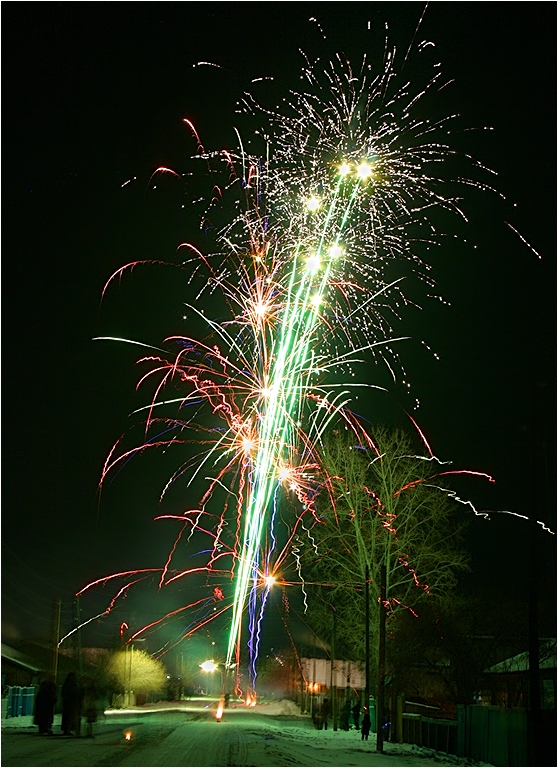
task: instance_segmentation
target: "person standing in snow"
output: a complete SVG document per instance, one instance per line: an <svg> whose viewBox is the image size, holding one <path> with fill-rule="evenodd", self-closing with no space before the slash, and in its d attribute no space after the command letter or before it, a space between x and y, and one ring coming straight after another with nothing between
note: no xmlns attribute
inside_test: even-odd
<svg viewBox="0 0 558 768"><path fill-rule="evenodd" d="M330 703L328 699L324 698L322 705L322 718L323 728L327 731L328 724L328 720L330 713Z"/></svg>
<svg viewBox="0 0 558 768"><path fill-rule="evenodd" d="M361 740L368 740L368 738L371 726L371 721L368 709L367 707L364 707L364 713L362 721L361 732Z"/></svg>
<svg viewBox="0 0 558 768"><path fill-rule="evenodd" d="M39 734L43 735L52 734L52 728L54 716L54 711L57 695L57 690L54 678L50 678L42 682L35 700L34 723L39 726Z"/></svg>
<svg viewBox="0 0 558 768"><path fill-rule="evenodd" d="M62 712L62 730L64 735L69 736L73 732L76 736L80 736L82 702L83 700L83 693L77 681L77 678L74 672L69 672L63 684L61 692L63 705Z"/></svg>
<svg viewBox="0 0 558 768"><path fill-rule="evenodd" d="M361 704L359 699L356 699L352 709L353 720L355 729L358 730L360 729L360 712Z"/></svg>
<svg viewBox="0 0 558 768"><path fill-rule="evenodd" d="M341 711L340 716L340 726L341 730L349 731L350 727L350 723L349 722L351 710L350 700L347 699L344 704Z"/></svg>

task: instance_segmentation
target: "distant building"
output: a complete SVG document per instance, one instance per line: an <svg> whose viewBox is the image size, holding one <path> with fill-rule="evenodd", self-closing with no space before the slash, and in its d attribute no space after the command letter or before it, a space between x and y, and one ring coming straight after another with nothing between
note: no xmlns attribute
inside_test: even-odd
<svg viewBox="0 0 558 768"><path fill-rule="evenodd" d="M31 656L4 643L1 643L1 661L2 689L5 686L26 686L38 684L44 671L42 663Z"/></svg>
<svg viewBox="0 0 558 768"><path fill-rule="evenodd" d="M366 684L364 665L360 661L334 660L333 667L333 679L332 677L331 660L320 658L300 658L302 675L308 686L308 690L315 693L322 692L332 686L341 689L347 688L360 691L365 690Z"/></svg>
<svg viewBox="0 0 558 768"><path fill-rule="evenodd" d="M529 707L529 653L525 651L503 660L489 667L484 671L481 690L478 695L478 703L498 705L510 708ZM557 659L556 638L539 640L539 674L541 698L541 708L546 709L556 709L556 699Z"/></svg>

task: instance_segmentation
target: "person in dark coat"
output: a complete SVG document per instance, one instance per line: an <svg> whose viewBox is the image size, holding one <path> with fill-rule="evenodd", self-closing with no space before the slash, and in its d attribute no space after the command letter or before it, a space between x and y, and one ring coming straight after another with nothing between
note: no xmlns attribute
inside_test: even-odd
<svg viewBox="0 0 558 768"><path fill-rule="evenodd" d="M368 738L371 726L371 719L369 713L369 711L367 707L364 708L364 713L362 721L361 730L361 740L368 740Z"/></svg>
<svg viewBox="0 0 558 768"><path fill-rule="evenodd" d="M312 703L312 720L315 726L318 730L322 730L322 715L321 706L315 699Z"/></svg>
<svg viewBox="0 0 558 768"><path fill-rule="evenodd" d="M86 737L93 737L93 725L97 722L99 703L99 694L97 686L94 680L90 677L86 677L81 679L83 695L83 710L85 714L86 724Z"/></svg>
<svg viewBox="0 0 558 768"><path fill-rule="evenodd" d="M74 672L69 672L62 686L62 721L61 726L64 735L69 736L73 732L76 736L80 736L81 722L81 714L83 695Z"/></svg>
<svg viewBox="0 0 558 768"><path fill-rule="evenodd" d="M42 735L52 734L52 729L57 692L55 683L53 677L42 682L35 698L34 722L39 728L39 734Z"/></svg>
<svg viewBox="0 0 558 768"><path fill-rule="evenodd" d="M350 726L349 722L351 710L350 700L347 699L344 704L341 710L340 715L340 726L341 730L349 731Z"/></svg>
<svg viewBox="0 0 558 768"><path fill-rule="evenodd" d="M322 713L322 718L323 727L326 731L328 726L328 721L330 714L331 710L330 703L328 698L324 698L321 709Z"/></svg>
<svg viewBox="0 0 558 768"><path fill-rule="evenodd" d="M357 699L354 704L352 708L353 720L355 729L358 730L360 729L360 713L361 703L359 699Z"/></svg>

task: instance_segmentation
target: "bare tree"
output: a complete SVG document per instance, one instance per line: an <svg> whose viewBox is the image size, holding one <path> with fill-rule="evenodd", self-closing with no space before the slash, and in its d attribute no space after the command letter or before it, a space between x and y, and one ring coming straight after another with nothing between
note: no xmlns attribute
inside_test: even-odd
<svg viewBox="0 0 558 768"><path fill-rule="evenodd" d="M347 431L337 431L329 435L322 445L321 461L328 478L316 503L317 521L310 530L302 558L304 572L315 599L308 602L309 621L320 631L328 632L331 625L331 611L327 604L335 605L337 621L337 643L341 653L353 658L364 658L364 605L363 592L367 567L370 580L370 613L371 649L377 649L377 637L381 566L386 566L386 602L391 619L405 609L415 613L423 600L442 601L449 596L456 583L456 572L467 569L467 556L460 546L465 517L449 489L440 484L441 466L432 458L416 455L412 449L410 437L404 431L379 427L372 431L373 448L358 445L353 434Z"/></svg>

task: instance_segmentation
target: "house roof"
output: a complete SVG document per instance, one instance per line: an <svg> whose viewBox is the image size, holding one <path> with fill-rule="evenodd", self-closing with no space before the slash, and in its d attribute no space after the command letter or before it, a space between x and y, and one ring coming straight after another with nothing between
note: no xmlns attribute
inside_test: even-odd
<svg viewBox="0 0 558 768"><path fill-rule="evenodd" d="M502 661L486 669L485 673L495 674L504 673L527 672L529 669L529 652L525 651ZM556 639L541 640L539 644L539 669L556 669L557 665L556 660Z"/></svg>
<svg viewBox="0 0 558 768"><path fill-rule="evenodd" d="M42 667L37 665L36 661L25 654L1 642L1 658L17 665L35 672L42 671Z"/></svg>
<svg viewBox="0 0 558 768"><path fill-rule="evenodd" d="M53 650L50 644L43 642L16 640L13 645L1 644L1 651L2 661L10 663L37 673L51 674L53 665ZM63 676L72 671L77 671L80 666L85 674L92 674L96 669L95 659L90 657L90 649L82 649L81 666L75 652L71 649L60 649L57 663L58 675ZM104 648L95 652L102 655L108 653Z"/></svg>

